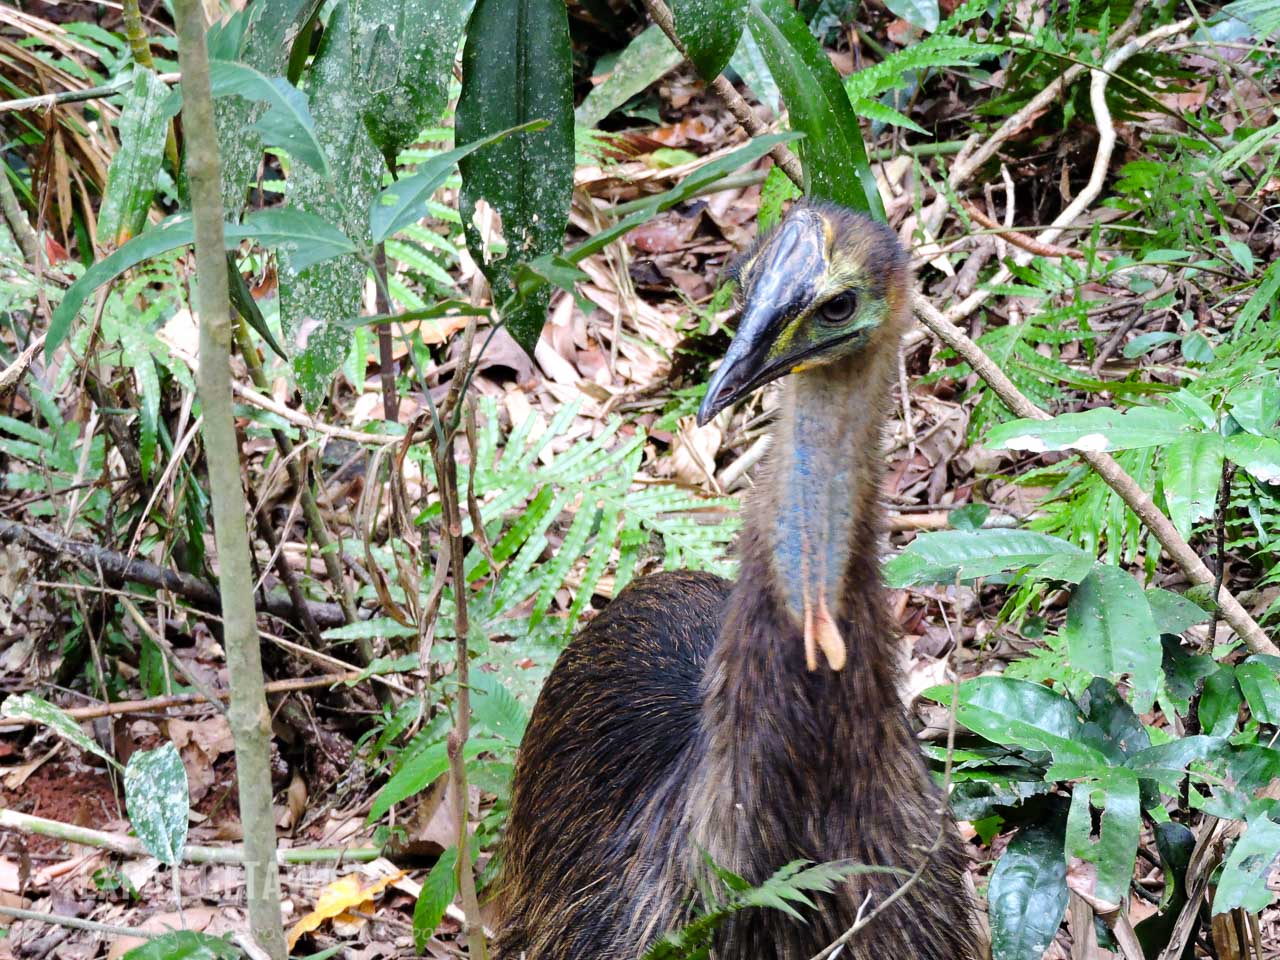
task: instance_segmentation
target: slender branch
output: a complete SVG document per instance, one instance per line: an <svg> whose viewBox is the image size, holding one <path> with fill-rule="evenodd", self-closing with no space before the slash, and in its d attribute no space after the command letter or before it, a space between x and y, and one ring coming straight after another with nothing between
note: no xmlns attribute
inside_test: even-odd
<svg viewBox="0 0 1280 960"><path fill-rule="evenodd" d="M0 103L0 113L19 111L46 111L58 105L107 98L120 93L128 87L131 79L126 72L117 80L105 85L4 101ZM180 79L180 73L164 73L157 76L160 80L168 84L177 83Z"/></svg>
<svg viewBox="0 0 1280 960"><path fill-rule="evenodd" d="M345 580L334 541L317 503L306 466L296 457L294 443L283 429L272 429L272 436L285 464L292 484L299 493L307 526L318 547L333 589L336 593L348 623L353 623L358 619L355 604ZM240 353L258 390L269 393L270 385L245 318L241 316L234 329Z"/></svg>
<svg viewBox="0 0 1280 960"><path fill-rule="evenodd" d="M204 415L203 433L209 474L220 579L227 664L231 679L230 724L235 741L240 813L244 832L246 893L252 935L271 960L286 960L287 953L280 911L281 895L277 862L270 765L271 718L266 702L250 570L245 500L240 478L240 458L234 426L230 372L231 313L224 245L218 146L212 99L204 13L200 0L175 0L179 32L179 57L184 87L183 124L188 144L186 160L194 224L200 334L199 393Z"/></svg>
<svg viewBox="0 0 1280 960"><path fill-rule="evenodd" d="M1215 577L1145 490L1107 453L1079 450L1079 454L1120 497L1154 535L1168 554L1188 578L1198 585L1213 586ZM990 387L1012 412L1023 418L1046 420L1051 416L1026 397L984 351L921 295L917 294L912 302L917 314L942 341L955 350ZM1280 651L1234 596L1224 588L1217 599L1222 615L1253 652L1280 655Z"/></svg>
<svg viewBox="0 0 1280 960"><path fill-rule="evenodd" d="M711 88L721 98L740 125L753 137L765 135L769 130L749 104L723 75L719 75L711 81ZM647 12L677 50L688 60L688 53L676 30L672 12L663 0L642 0ZM783 144L778 144L770 152L776 162L793 181L803 189L803 170L797 157Z"/></svg>
<svg viewBox="0 0 1280 960"><path fill-rule="evenodd" d="M454 815L458 823L457 854L455 872L465 914L479 921L479 905L470 853L470 836L468 826L468 792L464 750L470 731L469 653L468 648L469 620L467 585L464 569L465 547L462 535L461 503L457 481L456 443L464 399L462 395L476 329L474 317L468 324L461 344L460 361L440 416L441 424L447 424L443 445L437 445L434 459L442 507L442 535L449 541L447 554L455 600L456 686L454 725L447 738L447 752L453 789ZM469 958L484 960L488 954L484 930L478 921L464 925Z"/></svg>
<svg viewBox="0 0 1280 960"><path fill-rule="evenodd" d="M135 700L117 701L61 710L65 715L78 722L105 717L141 713L159 712L174 707L199 706L210 702L206 694L190 692ZM296 677L265 683L264 690L268 695L296 692L358 681L363 675L358 670L344 673L312 677ZM41 721L28 717L6 717L0 726L39 725ZM229 691L211 691L218 702L229 698Z"/></svg>
<svg viewBox="0 0 1280 960"><path fill-rule="evenodd" d="M137 838L89 828L0 808L0 828L38 835L107 851L120 856L147 858L149 853ZM383 849L376 847L357 848L290 848L277 851L277 859L280 864L322 862L337 860L367 862L384 855ZM183 862L198 864L216 863L225 864L239 864L245 861L244 849L239 846L218 847L194 844L184 845L182 853Z"/></svg>
<svg viewBox="0 0 1280 960"><path fill-rule="evenodd" d="M29 910L0 904L0 915L8 916L20 920L37 922L94 933L117 937L128 937L144 939L151 939L161 936L159 932L102 923L69 916Z"/></svg>

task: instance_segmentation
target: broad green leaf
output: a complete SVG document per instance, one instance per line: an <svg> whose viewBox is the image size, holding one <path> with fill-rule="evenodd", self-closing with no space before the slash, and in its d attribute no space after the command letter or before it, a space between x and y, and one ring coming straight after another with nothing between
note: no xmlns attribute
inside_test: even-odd
<svg viewBox="0 0 1280 960"><path fill-rule="evenodd" d="M1202 729L1206 734L1217 737L1229 736L1235 730L1239 709L1243 699L1235 674L1235 668L1229 665L1221 665L1217 671L1206 677L1198 707L1198 718Z"/></svg>
<svg viewBox="0 0 1280 960"><path fill-rule="evenodd" d="M190 798L186 772L176 747L168 740L160 748L135 752L130 758L124 772L124 785L128 816L135 832L146 850L166 865L175 866L181 861L186 839Z"/></svg>
<svg viewBox="0 0 1280 960"><path fill-rule="evenodd" d="M1098 899L1111 904L1127 905L1142 822L1137 775L1123 767L1107 771L1097 785L1077 784L1074 788L1067 826L1066 851L1069 857L1093 863L1096 867L1096 878L1093 893ZM1097 840L1092 837L1091 802L1103 810Z"/></svg>
<svg viewBox="0 0 1280 960"><path fill-rule="evenodd" d="M1169 517L1184 538L1190 538L1193 525L1200 520L1213 516L1216 506L1224 456L1224 444L1222 436L1215 432L1198 432L1184 434L1175 439L1166 449L1163 468L1163 488Z"/></svg>
<svg viewBox="0 0 1280 960"><path fill-rule="evenodd" d="M938 0L886 0L886 5L891 12L908 23L929 32L936 30L940 22L940 13Z"/></svg>
<svg viewBox="0 0 1280 960"><path fill-rule="evenodd" d="M1083 741L1083 724L1076 706L1064 697L1039 684L1000 677L979 677L960 684L957 720L967 728L993 742L1052 753L1055 763L1053 779L1088 775L1109 766L1109 761L1101 751ZM930 692L944 702L950 702L950 687L941 687Z"/></svg>
<svg viewBox="0 0 1280 960"><path fill-rule="evenodd" d="M1280 726L1280 684L1277 680L1277 669L1280 665L1280 658L1258 655L1254 655L1235 667L1237 681L1254 718L1261 723Z"/></svg>
<svg viewBox="0 0 1280 960"><path fill-rule="evenodd" d="M144 232L108 256L90 266L67 290L51 318L45 349L47 359L68 335L74 318L89 295L100 286L148 259L192 243L195 238L190 214L179 214ZM241 224L224 224L225 247L230 251L247 239L292 255L294 264L313 265L357 249L342 232L318 217L292 209L271 209L254 212Z"/></svg>
<svg viewBox="0 0 1280 960"><path fill-rule="evenodd" d="M987 896L990 916L993 955L1003 960L1040 960L1056 934L1065 912L1069 896L1066 880L1066 863L1063 850L1063 829L1060 821L1056 824L1035 823L1022 827L1011 841L992 872Z"/></svg>
<svg viewBox="0 0 1280 960"><path fill-rule="evenodd" d="M244 957L243 952L227 939L189 930L174 930L150 940L124 954L123 960L239 960Z"/></svg>
<svg viewBox="0 0 1280 960"><path fill-rule="evenodd" d="M406 626L389 617L378 617L324 630L321 636L326 640L342 641L362 639L398 639L416 637L420 634L416 627Z"/></svg>
<svg viewBox="0 0 1280 960"><path fill-rule="evenodd" d="M1154 696L1161 673L1162 652L1159 632L1144 591L1132 576L1119 568L1099 563L1072 593L1063 632L1067 640L1070 662L1073 667L1116 682L1124 675L1130 676L1134 689L1134 708L1143 713Z"/></svg>
<svg viewBox="0 0 1280 960"><path fill-rule="evenodd" d="M732 56L743 32L746 20L747 0L672 0L670 7L673 14L677 34L685 47L689 58L704 79L711 81L722 72Z"/></svg>
<svg viewBox="0 0 1280 960"><path fill-rule="evenodd" d="M786 103L791 126L807 135L799 147L803 164L806 196L831 200L883 220L884 211L857 120L837 72L799 13L784 0L751 0L748 20L751 32Z"/></svg>
<svg viewBox="0 0 1280 960"><path fill-rule="evenodd" d="M641 206L616 223L594 234L582 243L566 252L564 259L571 264L576 264L652 218L656 214L677 205L739 167L756 162L771 150L775 144L799 139L799 133L769 135L755 139L731 153L706 164L686 177L670 190L645 198Z"/></svg>
<svg viewBox="0 0 1280 960"><path fill-rule="evenodd" d="M575 111L576 124L588 128L594 128L611 113L679 65L684 58L656 24L651 24L631 41L612 63L604 80L592 88ZM595 73L601 72L598 63Z"/></svg>
<svg viewBox="0 0 1280 960"><path fill-rule="evenodd" d="M1267 908L1273 900L1273 895L1266 885L1271 866L1280 854L1280 825L1260 814L1249 819L1247 829L1236 842L1224 865L1212 906L1213 915L1220 914L1240 907L1250 913L1257 913Z"/></svg>
<svg viewBox="0 0 1280 960"><path fill-rule="evenodd" d="M884 575L892 587L903 587L926 583L954 583L957 578L969 580L1038 565L1060 556L1074 558L1087 556L1075 546L1059 538L1026 530L984 529L969 531L943 531L920 534L900 553L884 564Z"/></svg>
<svg viewBox="0 0 1280 960"><path fill-rule="evenodd" d="M997 425L990 430L987 438L990 445L998 449L1011 449L1038 452L1076 450L1097 452L1162 446L1171 443L1192 428L1192 423L1182 414L1166 409L1147 407L1135 407L1126 412L1108 408L1098 408L1080 413L1063 414L1046 420L1020 419Z"/></svg>
<svg viewBox="0 0 1280 960"><path fill-rule="evenodd" d="M421 791L448 771L447 747L445 741L437 741L426 746L407 759L383 787L375 798L367 819L369 823L375 822L395 804ZM464 760L470 760L487 751L510 749L510 744L503 739L471 737L467 741L463 750Z"/></svg>
<svg viewBox="0 0 1280 960"><path fill-rule="evenodd" d="M0 716L18 719L29 719L48 727L56 734L82 750L96 755L110 764L119 767L117 761L100 747L94 740L84 733L76 722L56 706L32 694L11 694L0 705Z"/></svg>
<svg viewBox="0 0 1280 960"><path fill-rule="evenodd" d="M1124 357L1131 359L1135 359L1160 346L1180 339L1181 334L1171 331L1157 331L1140 335L1125 344L1122 352Z"/></svg>
<svg viewBox="0 0 1280 960"><path fill-rule="evenodd" d="M546 129L495 143L461 160L463 182L460 209L469 249L489 279L499 305L515 294L512 278L517 264L557 253L562 249L572 191L574 158L572 64L567 13L563 0L479 0L469 23L463 57L463 85L455 116L455 139L463 145L538 119L549 121ZM512 337L531 355L542 330L551 289L543 285L503 309L503 319ZM481 198L499 214L507 255L496 260L489 257L473 215Z"/></svg>
<svg viewBox="0 0 1280 960"><path fill-rule="evenodd" d="M151 70L135 67L132 88L127 99L117 128L120 144L112 157L98 223L98 238L116 246L123 245L144 229L161 171L169 116L164 107L169 95L168 86Z"/></svg>
<svg viewBox="0 0 1280 960"><path fill-rule="evenodd" d="M541 129L546 126L545 121L533 121L520 127L505 130L455 149L433 156L420 165L413 175L397 181L385 189L373 200L370 210L370 223L373 243L383 242L401 228L424 216L426 203L452 172L456 163L462 158L509 135Z"/></svg>
<svg viewBox="0 0 1280 960"><path fill-rule="evenodd" d="M439 119L447 104L448 86L464 26L473 4L468 0L361 0L357 8L361 26L358 71L362 102L361 117L367 132L390 166L400 151L415 143L422 130Z"/></svg>
<svg viewBox="0 0 1280 960"><path fill-rule="evenodd" d="M1248 434L1236 434L1226 439L1226 455L1233 462L1244 468L1248 473L1263 483L1280 484L1280 440L1270 437L1261 437Z"/></svg>
<svg viewBox="0 0 1280 960"><path fill-rule="evenodd" d="M266 145L281 148L325 178L331 177L328 161L318 139L306 97L283 77L270 77L241 62L213 61L209 64L213 96L218 97L235 95L266 104L268 108L250 127Z"/></svg>
<svg viewBox="0 0 1280 960"><path fill-rule="evenodd" d="M419 954L425 953L427 945L443 918L448 907L458 893L455 870L457 859L457 846L447 848L434 865L423 882L415 908L413 920L413 932L415 945Z"/></svg>
<svg viewBox="0 0 1280 960"><path fill-rule="evenodd" d="M1209 613L1184 596L1159 588L1150 588L1145 593L1157 628L1161 634L1180 635L1193 625L1207 621L1211 617Z"/></svg>
<svg viewBox="0 0 1280 960"><path fill-rule="evenodd" d="M1168 792L1176 792L1189 765L1194 761L1201 761L1226 756L1227 744L1225 738L1196 735L1187 736L1141 750L1127 759L1124 765L1141 777L1155 780Z"/></svg>
<svg viewBox="0 0 1280 960"><path fill-rule="evenodd" d="M1272 377L1263 382L1248 382L1232 389L1225 398L1232 417L1243 429L1258 436L1274 435L1280 415L1280 384Z"/></svg>

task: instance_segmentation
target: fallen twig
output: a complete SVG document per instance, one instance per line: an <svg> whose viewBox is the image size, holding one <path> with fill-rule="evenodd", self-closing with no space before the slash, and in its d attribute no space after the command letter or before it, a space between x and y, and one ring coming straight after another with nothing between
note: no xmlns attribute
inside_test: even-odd
<svg viewBox="0 0 1280 960"><path fill-rule="evenodd" d="M0 543L13 543L46 557L72 559L107 582L118 583L130 581L169 591L199 606L216 610L220 604L217 589L204 580L189 574L168 569L147 561L129 557L108 548L68 538L58 533L7 520L0 520ZM323 627L341 626L345 622L341 608L334 604L307 601L307 608L316 623ZM292 621L293 607L289 597L271 594L263 606L264 611L286 621Z"/></svg>

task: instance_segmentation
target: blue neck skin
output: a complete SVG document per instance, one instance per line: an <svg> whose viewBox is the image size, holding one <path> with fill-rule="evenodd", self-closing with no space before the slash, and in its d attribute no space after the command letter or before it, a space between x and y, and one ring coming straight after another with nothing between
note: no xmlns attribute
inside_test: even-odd
<svg viewBox="0 0 1280 960"><path fill-rule="evenodd" d="M793 374L783 393L780 421L775 436L771 503L762 504L772 542L774 572L790 613L805 631L807 667L816 669L815 646L821 649L830 668L841 669L845 644L837 626L843 616L840 606L859 511L874 505L878 470L859 468L879 457L880 377L864 363L840 364Z"/></svg>

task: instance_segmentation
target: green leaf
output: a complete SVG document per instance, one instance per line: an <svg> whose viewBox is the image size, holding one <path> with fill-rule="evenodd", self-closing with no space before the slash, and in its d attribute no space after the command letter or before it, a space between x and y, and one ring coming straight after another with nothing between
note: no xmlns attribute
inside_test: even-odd
<svg viewBox="0 0 1280 960"><path fill-rule="evenodd" d="M1250 913L1257 913L1267 908L1273 900L1273 895L1266 885L1271 866L1280 854L1280 826L1262 815L1249 818L1247 829L1237 841L1224 865L1212 906L1213 915L1220 914L1240 907Z"/></svg>
<svg viewBox="0 0 1280 960"><path fill-rule="evenodd" d="M239 948L226 939L188 930L175 930L154 938L124 954L123 960L240 960L244 955Z"/></svg>
<svg viewBox="0 0 1280 960"><path fill-rule="evenodd" d="M1038 565L1058 556L1085 557L1085 553L1063 539L1031 531L1002 529L943 531L919 534L900 554L883 564L884 575L892 587L903 587L926 583L954 583L956 579L969 580Z"/></svg>
<svg viewBox="0 0 1280 960"><path fill-rule="evenodd" d="M735 50L743 32L746 20L747 0L672 0L670 6L674 19L677 34L685 47L689 58L704 79L711 81L724 70Z"/></svg>
<svg viewBox="0 0 1280 960"><path fill-rule="evenodd" d="M1067 617L1063 632L1068 642L1069 659L1073 667L1115 681L1126 675L1130 676L1134 689L1135 709L1143 713L1154 696L1161 673L1162 653L1160 634L1144 591L1132 576L1117 567L1100 563L1074 590L1068 605Z"/></svg>
<svg viewBox="0 0 1280 960"><path fill-rule="evenodd" d="M1142 823L1137 774L1123 768L1108 770L1098 785L1079 784L1074 788L1067 826L1066 849L1068 856L1096 865L1096 879L1093 893L1098 899L1110 904L1127 905ZM1092 839L1091 802L1103 809L1098 838Z"/></svg>
<svg viewBox="0 0 1280 960"><path fill-rule="evenodd" d="M1150 588L1145 593L1157 628L1161 634L1182 635L1190 626L1207 621L1211 617L1209 613L1187 598L1175 593L1159 588Z"/></svg>
<svg viewBox="0 0 1280 960"><path fill-rule="evenodd" d="M1226 456L1233 462L1241 466L1251 475L1262 483L1280 484L1280 440L1269 437L1261 437L1248 434L1236 434L1226 439Z"/></svg>
<svg viewBox="0 0 1280 960"><path fill-rule="evenodd" d="M90 293L143 261L194 242L193 225L189 214L179 214L144 232L105 258L94 263L67 290L51 318L45 349L47 359L69 334L72 322ZM340 230L318 217L293 209L271 209L254 212L241 224L224 224L225 246L230 251L246 239L291 251L294 263L313 265L357 249Z"/></svg>
<svg viewBox="0 0 1280 960"><path fill-rule="evenodd" d="M652 24L638 35L634 37L614 61L603 81L592 88L575 111L576 124L588 128L594 128L611 113L679 65L685 59L656 24ZM597 64L596 73L601 69Z"/></svg>
<svg viewBox="0 0 1280 960"><path fill-rule="evenodd" d="M516 746L520 743L529 719L528 712L495 674L478 672L472 675L471 688L472 692L471 703L474 726L504 739Z"/></svg>
<svg viewBox="0 0 1280 960"><path fill-rule="evenodd" d="M1184 416L1171 410L1148 407L1135 407L1126 412L1108 408L1098 408L1080 413L1063 414L1046 420L1020 419L997 425L989 431L987 439L990 445L998 449L1011 449L1035 452L1057 451L1070 449L1097 452L1128 449L1138 449L1169 444L1191 429L1192 425Z"/></svg>
<svg viewBox="0 0 1280 960"><path fill-rule="evenodd" d="M443 918L448 907L453 901L457 893L457 886L455 870L457 859L457 846L447 848L434 865L423 882L415 908L413 920L413 933L415 946L419 954L425 953L427 945Z"/></svg>
<svg viewBox="0 0 1280 960"><path fill-rule="evenodd" d="M212 60L210 64L212 91L215 97L237 95L249 100L267 104L267 109L250 128L259 135L266 145L284 149L293 157L326 178L331 176L328 161L316 134L315 125L305 96L282 77L269 77L243 63Z"/></svg>
<svg viewBox="0 0 1280 960"><path fill-rule="evenodd" d="M1225 398L1232 417L1244 430L1261 437L1274 434L1280 415L1280 385L1274 377L1265 382L1249 382L1233 388Z"/></svg>
<svg viewBox="0 0 1280 960"><path fill-rule="evenodd" d="M1190 538L1193 524L1214 514L1222 472L1224 453L1223 439L1219 433L1198 432L1180 435L1168 447L1165 453L1162 482L1169 517L1184 538Z"/></svg>
<svg viewBox="0 0 1280 960"><path fill-rule="evenodd" d="M373 823L389 810L391 806L421 791L448 771L448 759L446 743L438 740L417 751L407 759L383 787L374 800L366 822ZM487 751L510 749L507 741L501 739L472 737L467 740L463 750L464 760L470 760Z"/></svg>
<svg viewBox="0 0 1280 960"><path fill-rule="evenodd" d="M180 756L172 742L167 742L153 750L136 752L130 757L124 773L124 785L128 815L138 837L148 852L167 865L176 866L181 860L187 833L189 798L187 775Z"/></svg>
<svg viewBox="0 0 1280 960"><path fill-rule="evenodd" d="M1076 706L1064 697L1039 684L1001 677L979 677L960 684L957 720L967 728L992 742L1052 753L1055 764L1048 779L1060 779L1086 775L1109 767L1109 761L1101 751L1083 741L1083 724ZM951 690L948 686L930 692L945 703L949 702Z"/></svg>
<svg viewBox="0 0 1280 960"><path fill-rule="evenodd" d="M532 121L521 126L505 130L455 149L435 155L420 165L413 175L397 181L386 188L373 200L370 210L370 224L373 243L383 242L403 227L419 219L424 215L426 203L452 172L455 165L460 159L511 134L542 129L547 125L545 121Z"/></svg>
<svg viewBox="0 0 1280 960"><path fill-rule="evenodd" d="M356 51L358 66L357 76L362 90L360 117L371 140L391 167L398 152L414 144L424 128L438 120L447 106L448 86L461 37L471 5L463 0L361 0L358 7L361 33L360 47Z"/></svg>
<svg viewBox="0 0 1280 960"><path fill-rule="evenodd" d="M161 171L169 117L164 107L169 95L168 86L151 70L135 67L132 89L126 101L117 129L120 145L112 157L98 223L98 237L116 246L121 246L144 229Z"/></svg>
<svg viewBox="0 0 1280 960"><path fill-rule="evenodd" d="M573 186L574 157L572 63L566 6L562 0L478 0L469 24L463 56L463 85L455 116L455 137L463 145L542 118L550 124L542 131L494 143L461 161L463 181L460 209L469 249L489 279L499 304L515 293L511 278L517 264L561 251ZM503 320L514 338L531 356L544 324L551 289L543 285L503 310ZM483 198L499 215L507 250L505 258L491 260L473 218L476 205Z"/></svg>
<svg viewBox="0 0 1280 960"><path fill-rule="evenodd" d="M787 105L791 126L807 135L799 148L803 165L806 196L831 200L883 220L884 211L857 120L837 72L799 13L784 0L751 0L748 26Z"/></svg>
<svg viewBox="0 0 1280 960"><path fill-rule="evenodd" d="M886 0L886 5L891 12L903 20L928 32L936 30L940 22L940 12L937 0Z"/></svg>
<svg viewBox="0 0 1280 960"><path fill-rule="evenodd" d="M1211 736L1224 737L1234 732L1238 716L1238 712L1243 699L1235 674L1235 668L1229 665L1223 665L1214 673L1206 677L1198 708L1198 717L1202 730Z"/></svg>
<svg viewBox="0 0 1280 960"><path fill-rule="evenodd" d="M1280 665L1280 658L1255 655L1235 667L1237 681L1254 718L1261 723L1280 726L1280 684L1277 680L1277 669Z"/></svg>
<svg viewBox="0 0 1280 960"><path fill-rule="evenodd" d="M1024 826L1011 841L992 872L988 893L993 955L1001 960L1040 960L1054 937L1065 914L1069 893L1066 883L1066 865L1063 849L1063 828L1060 820L1057 824L1037 823Z"/></svg>
<svg viewBox="0 0 1280 960"><path fill-rule="evenodd" d="M1167 331L1157 331L1140 335L1125 344L1122 352L1124 357L1130 359L1135 359L1160 346L1180 339L1181 335L1177 332Z"/></svg>
<svg viewBox="0 0 1280 960"><path fill-rule="evenodd" d="M78 724L58 707L32 694L11 694L0 705L0 716L18 719L29 719L48 727L56 734L82 750L96 755L110 764L119 767L118 762L92 739L82 731Z"/></svg>
<svg viewBox="0 0 1280 960"><path fill-rule="evenodd" d="M1168 792L1172 793L1178 790L1182 779L1191 763L1221 757L1225 759L1227 750L1227 741L1220 737L1196 735L1187 736L1141 750L1128 758L1124 765L1141 777L1155 780Z"/></svg>

